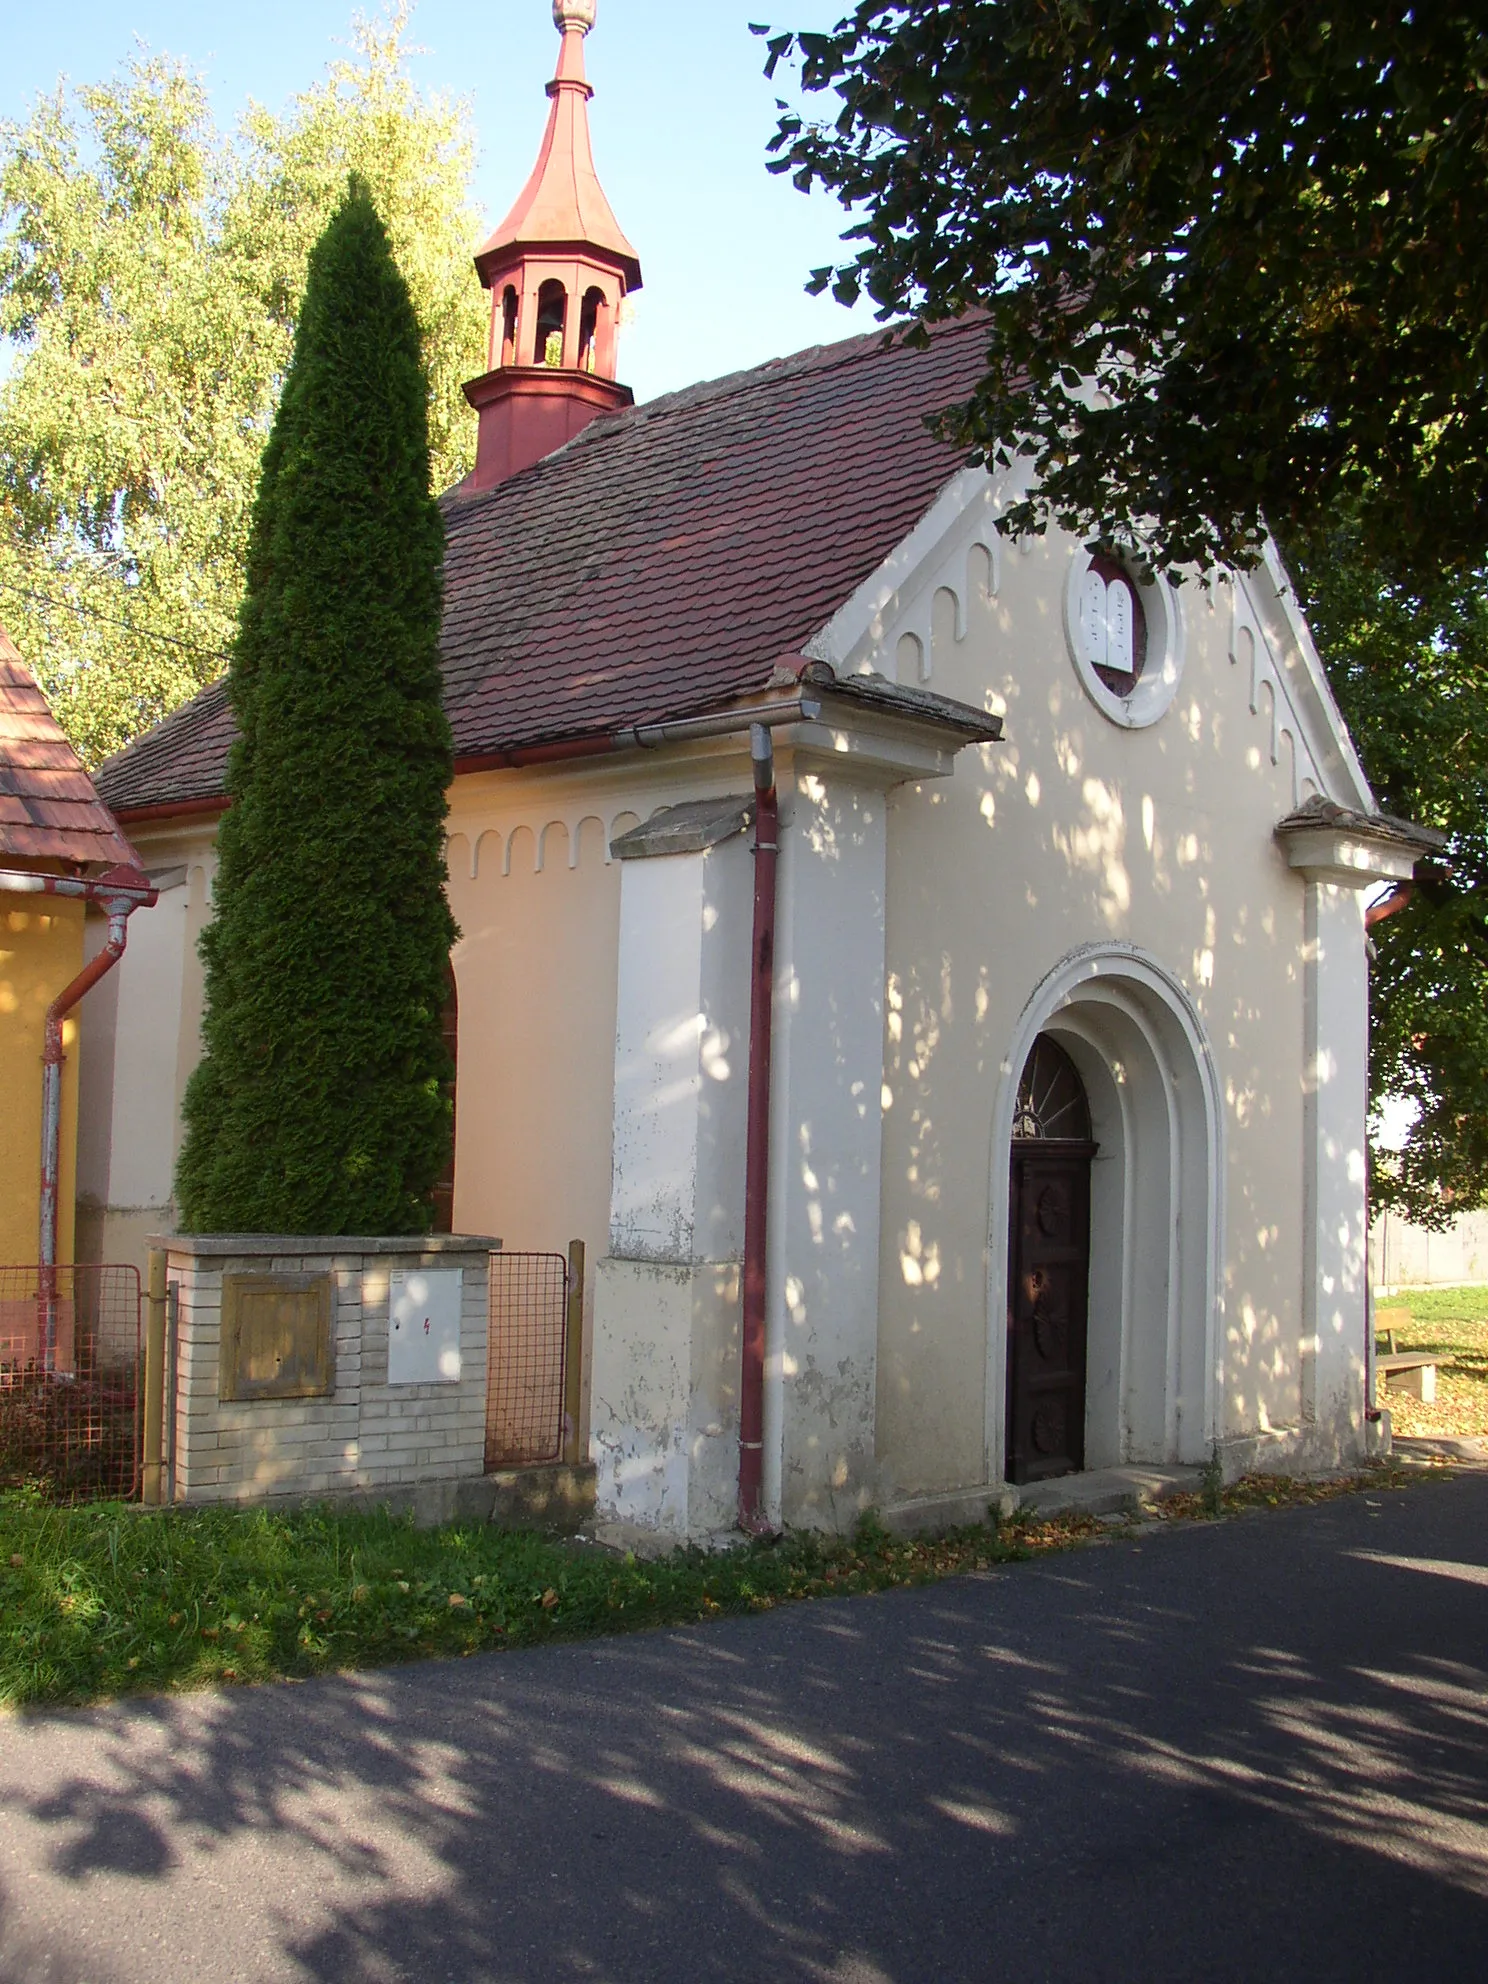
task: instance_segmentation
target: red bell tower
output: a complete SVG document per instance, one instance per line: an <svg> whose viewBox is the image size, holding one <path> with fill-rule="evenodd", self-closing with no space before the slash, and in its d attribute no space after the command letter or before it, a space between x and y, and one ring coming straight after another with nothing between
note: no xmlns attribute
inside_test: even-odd
<svg viewBox="0 0 1488 1984"><path fill-rule="evenodd" d="M479 418L476 465L467 486L489 488L531 465L578 433L594 416L632 404L633 394L616 381L616 336L621 303L642 282L639 261L611 211L592 164L587 108L592 92L584 76L583 43L596 18L597 0L553 0L553 17L562 39L556 74L546 88L552 105L537 162L515 206L475 257L476 270L493 298L487 372L463 387Z"/></svg>

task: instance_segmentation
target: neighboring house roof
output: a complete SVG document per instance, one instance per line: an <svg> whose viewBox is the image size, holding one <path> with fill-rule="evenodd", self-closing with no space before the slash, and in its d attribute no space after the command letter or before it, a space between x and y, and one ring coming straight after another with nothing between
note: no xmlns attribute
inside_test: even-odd
<svg viewBox="0 0 1488 1984"><path fill-rule="evenodd" d="M913 528L964 459L927 430L924 417L968 397L986 362L987 324L971 320L936 330L924 350L884 344L882 333L816 349L597 420L563 448L491 490L444 497L447 542L442 660L458 768L613 735L628 726L715 708L768 687L777 658L798 653ZM123 815L220 802L233 726L220 681L109 761L99 772L100 790Z"/></svg>
<svg viewBox="0 0 1488 1984"><path fill-rule="evenodd" d="M59 860L82 864L137 865L138 859L52 714L43 693L5 631L0 626L0 857Z"/></svg>

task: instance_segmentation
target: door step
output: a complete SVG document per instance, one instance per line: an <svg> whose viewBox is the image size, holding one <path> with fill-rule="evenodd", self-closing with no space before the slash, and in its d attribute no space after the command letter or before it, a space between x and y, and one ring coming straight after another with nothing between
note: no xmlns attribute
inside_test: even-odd
<svg viewBox="0 0 1488 1984"><path fill-rule="evenodd" d="M989 1484L909 1498L883 1507L879 1519L890 1534L910 1536L1011 1518L1020 1511L1044 1517L1070 1513L1095 1515L1136 1513L1173 1495L1199 1491L1204 1481L1199 1467L1175 1466L1126 1466L1071 1474L1031 1485Z"/></svg>
<svg viewBox="0 0 1488 1984"><path fill-rule="evenodd" d="M1195 1466L1160 1466L1130 1465L1072 1474L1015 1488L1020 1510L1044 1517L1067 1514L1102 1515L1124 1513L1135 1514L1176 1494L1199 1492L1203 1484L1203 1470Z"/></svg>

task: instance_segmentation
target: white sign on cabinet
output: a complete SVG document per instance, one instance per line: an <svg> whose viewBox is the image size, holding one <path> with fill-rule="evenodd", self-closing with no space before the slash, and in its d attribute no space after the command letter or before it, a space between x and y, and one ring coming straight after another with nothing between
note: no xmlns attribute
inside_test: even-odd
<svg viewBox="0 0 1488 1984"><path fill-rule="evenodd" d="M462 1373L460 1327L462 1269L405 1270L397 1269L390 1274L389 1317L388 1384L458 1383Z"/></svg>

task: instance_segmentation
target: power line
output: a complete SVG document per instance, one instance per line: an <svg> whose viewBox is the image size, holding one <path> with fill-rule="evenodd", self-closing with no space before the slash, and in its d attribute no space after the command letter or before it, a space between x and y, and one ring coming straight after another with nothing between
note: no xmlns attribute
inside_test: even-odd
<svg viewBox="0 0 1488 1984"><path fill-rule="evenodd" d="M21 586L0 577L0 591L119 628L135 636L174 646L196 655L230 664L233 657L218 650L210 650L184 639L140 627L133 623L74 602L60 599Z"/></svg>

